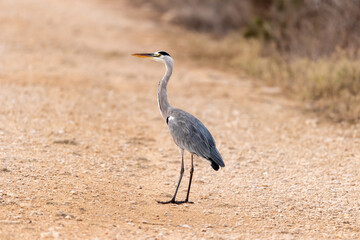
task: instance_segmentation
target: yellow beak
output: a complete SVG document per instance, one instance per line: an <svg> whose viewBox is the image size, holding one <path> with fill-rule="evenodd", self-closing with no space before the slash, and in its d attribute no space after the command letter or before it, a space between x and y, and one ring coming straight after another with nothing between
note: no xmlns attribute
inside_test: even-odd
<svg viewBox="0 0 360 240"><path fill-rule="evenodd" d="M133 56L146 58L150 58L154 57L154 54L152 53L136 53L131 55Z"/></svg>

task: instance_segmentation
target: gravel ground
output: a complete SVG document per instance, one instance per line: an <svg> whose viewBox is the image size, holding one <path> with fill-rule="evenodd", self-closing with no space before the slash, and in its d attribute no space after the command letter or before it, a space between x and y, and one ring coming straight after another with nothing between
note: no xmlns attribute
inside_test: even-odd
<svg viewBox="0 0 360 240"><path fill-rule="evenodd" d="M254 239L360 239L360 126L334 125L303 112L297 104L283 98L272 88L255 85L251 81L204 67L198 69L175 56L182 54L166 37L166 33L180 40L184 33L161 23L150 20L122 2L87 0L72 1L68 0L1 0L0 5L0 205L0 239ZM169 84L169 98L172 105L187 110L202 120L212 133L227 166L216 173L206 161L196 157L194 179L190 198L195 204L171 205L159 205L156 200L169 200L175 188L180 168L180 157L156 106L157 84L165 69L161 64L131 57L130 52L167 50L174 56L176 63L174 76ZM178 199L185 198L189 169L189 154L185 154L186 170Z"/></svg>

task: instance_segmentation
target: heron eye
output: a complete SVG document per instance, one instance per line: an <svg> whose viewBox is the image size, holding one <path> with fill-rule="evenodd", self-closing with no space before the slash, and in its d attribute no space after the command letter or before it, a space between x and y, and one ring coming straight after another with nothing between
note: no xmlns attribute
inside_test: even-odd
<svg viewBox="0 0 360 240"><path fill-rule="evenodd" d="M156 57L160 57L162 55L157 53L152 56Z"/></svg>

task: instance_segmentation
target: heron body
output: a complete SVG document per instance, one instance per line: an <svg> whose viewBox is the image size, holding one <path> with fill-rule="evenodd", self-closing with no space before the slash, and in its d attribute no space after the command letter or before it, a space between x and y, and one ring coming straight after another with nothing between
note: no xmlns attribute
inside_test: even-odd
<svg viewBox="0 0 360 240"><path fill-rule="evenodd" d="M169 111L169 115L167 118L167 124L171 135L174 141L179 148L184 149L191 153L204 158L210 162L213 169L217 171L219 168L219 166L223 167L225 166L221 156L216 147L215 142L211 134L208 130L202 123L202 122L192 115L182 110L174 108Z"/></svg>
<svg viewBox="0 0 360 240"><path fill-rule="evenodd" d="M170 201L158 203L181 203L188 202L192 178L194 169L193 164L193 156L194 154L200 157L207 159L210 163L213 169L217 171L221 167L225 167L223 160L218 150L217 150L215 142L211 134L201 121L192 115L180 109L174 108L169 104L167 97L167 85L173 70L174 61L169 54L163 51L146 54L132 54L135 56L140 57L151 58L156 61L165 62L166 70L165 74L159 83L158 92L158 102L160 111L169 129L171 135L175 143L179 148L181 156L181 166L180 177L174 196ZM191 153L191 164L190 177L187 195L185 201L179 202L174 201L184 172L184 159L183 155L184 151L185 150Z"/></svg>

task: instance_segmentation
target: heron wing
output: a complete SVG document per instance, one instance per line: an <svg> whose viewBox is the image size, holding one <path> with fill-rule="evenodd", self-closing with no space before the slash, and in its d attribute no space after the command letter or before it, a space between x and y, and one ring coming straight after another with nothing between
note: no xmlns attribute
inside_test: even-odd
<svg viewBox="0 0 360 240"><path fill-rule="evenodd" d="M184 149L199 156L214 162L222 167L225 166L221 157L219 153L216 148L215 142L211 134L205 126L196 118L192 115L188 113L178 109L174 109L174 111L171 111L167 119L167 123L171 134L175 142L179 147Z"/></svg>

